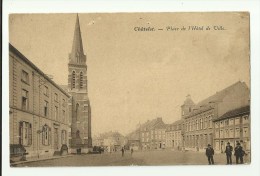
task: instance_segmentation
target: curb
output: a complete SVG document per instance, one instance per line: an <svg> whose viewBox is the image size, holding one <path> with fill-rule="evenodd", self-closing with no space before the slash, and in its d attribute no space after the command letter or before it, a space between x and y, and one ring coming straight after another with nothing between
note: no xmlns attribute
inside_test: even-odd
<svg viewBox="0 0 260 176"><path fill-rule="evenodd" d="M34 162L43 161L48 160L52 160L62 158L71 157L75 155L67 155L65 156L54 157L48 158L44 158L36 160L21 161L13 163L10 163L10 165L11 167L16 166L20 164L22 164Z"/></svg>

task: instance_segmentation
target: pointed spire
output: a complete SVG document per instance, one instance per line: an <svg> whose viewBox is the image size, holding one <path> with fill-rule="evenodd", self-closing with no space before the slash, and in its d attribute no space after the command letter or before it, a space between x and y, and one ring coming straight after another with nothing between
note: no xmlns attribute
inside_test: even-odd
<svg viewBox="0 0 260 176"><path fill-rule="evenodd" d="M77 64L85 64L86 60L86 56L84 54L83 45L82 40L80 27L79 18L78 14L77 14L75 27L74 31L74 35L72 49L70 55L70 63Z"/></svg>

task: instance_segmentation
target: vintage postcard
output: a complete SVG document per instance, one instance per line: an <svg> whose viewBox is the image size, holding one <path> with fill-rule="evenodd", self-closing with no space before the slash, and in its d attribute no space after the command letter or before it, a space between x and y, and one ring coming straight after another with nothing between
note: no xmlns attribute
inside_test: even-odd
<svg viewBox="0 0 260 176"><path fill-rule="evenodd" d="M9 14L9 100L10 162L11 167L97 166L156 166L189 165L224 165L251 164L250 73L250 34L249 30L250 16L248 12L187 12L185 13L90 13L38 14Z"/></svg>

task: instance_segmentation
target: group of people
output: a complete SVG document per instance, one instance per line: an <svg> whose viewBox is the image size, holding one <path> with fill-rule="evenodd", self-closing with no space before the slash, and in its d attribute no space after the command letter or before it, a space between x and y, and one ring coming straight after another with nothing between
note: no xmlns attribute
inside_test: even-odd
<svg viewBox="0 0 260 176"><path fill-rule="evenodd" d="M125 149L123 146L121 150L122 154L122 157L124 157ZM133 154L133 150L134 152L133 148L130 149L131 155L132 157Z"/></svg>
<svg viewBox="0 0 260 176"><path fill-rule="evenodd" d="M234 154L236 158L236 164L243 164L244 162L243 158L245 154L245 152L239 142L238 141L234 150ZM209 165L214 164L214 150L209 143L208 146L206 149L206 157L207 155ZM233 148L228 141L225 151L227 162L227 164L232 164L232 158Z"/></svg>

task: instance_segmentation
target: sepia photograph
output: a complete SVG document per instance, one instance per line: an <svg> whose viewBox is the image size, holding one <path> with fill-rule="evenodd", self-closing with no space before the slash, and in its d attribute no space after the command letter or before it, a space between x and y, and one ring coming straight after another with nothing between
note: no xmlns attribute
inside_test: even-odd
<svg viewBox="0 0 260 176"><path fill-rule="evenodd" d="M251 132L250 93L251 88L250 65L250 12L200 12L86 13L13 13L9 15L9 128L10 167L78 167L101 166L165 166L188 165L251 165Z"/></svg>

